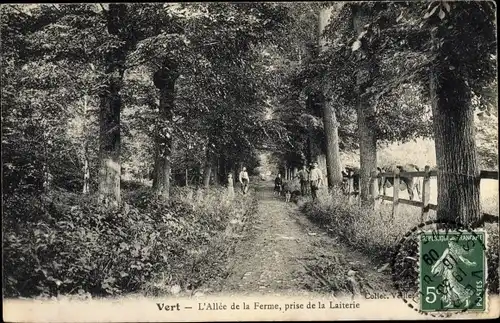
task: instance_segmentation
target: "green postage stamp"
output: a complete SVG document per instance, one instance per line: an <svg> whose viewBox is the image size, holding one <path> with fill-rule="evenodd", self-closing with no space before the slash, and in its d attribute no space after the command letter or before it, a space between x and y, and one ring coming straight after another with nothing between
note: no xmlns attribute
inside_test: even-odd
<svg viewBox="0 0 500 323"><path fill-rule="evenodd" d="M419 255L420 273L419 280L421 296L420 301L420 310L424 312L459 311L486 311L487 304L486 277L487 273L486 256L486 235L485 231L450 230L452 231L435 231L422 233L420 237Z"/></svg>

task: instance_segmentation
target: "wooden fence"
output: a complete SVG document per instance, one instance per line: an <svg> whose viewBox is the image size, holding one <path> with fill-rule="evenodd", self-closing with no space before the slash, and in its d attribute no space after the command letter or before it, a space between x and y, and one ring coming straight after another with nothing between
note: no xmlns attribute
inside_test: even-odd
<svg viewBox="0 0 500 323"><path fill-rule="evenodd" d="M412 172L402 172L398 169L393 172L379 173L376 171L371 171L370 184L370 197L376 201L392 201L392 213L393 218L397 217L399 204L404 204L421 208L421 222L423 222L427 217L429 210L437 210L437 204L430 204L430 196L431 190L430 181L431 177L437 177L438 171L430 169L430 166L425 166L424 171ZM399 190L400 177L409 176L415 178L423 178L421 190L421 201L410 200L399 198ZM393 178L393 196L381 195L379 191L379 178ZM354 179L353 172L349 171L347 178L347 192L349 197L349 203L352 203L354 198L359 194L354 189ZM498 180L498 171L480 171L480 179L491 179ZM483 215L486 222L494 222L498 221L498 216L485 213ZM374 203L375 208L378 203ZM358 184L360 187L361 183Z"/></svg>

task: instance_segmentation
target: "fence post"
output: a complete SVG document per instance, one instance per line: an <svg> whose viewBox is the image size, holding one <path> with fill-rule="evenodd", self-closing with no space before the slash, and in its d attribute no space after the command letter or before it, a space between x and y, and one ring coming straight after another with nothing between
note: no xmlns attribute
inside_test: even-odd
<svg viewBox="0 0 500 323"><path fill-rule="evenodd" d="M430 166L426 165L424 171L425 171L425 175L423 180L422 195L422 202L421 219L421 223L423 223L425 218L427 218L429 210L430 192Z"/></svg>
<svg viewBox="0 0 500 323"><path fill-rule="evenodd" d="M348 172L348 201L350 205L352 202L352 198L354 190L353 176L353 172L354 171L350 170Z"/></svg>
<svg viewBox="0 0 500 323"><path fill-rule="evenodd" d="M396 168L394 172L393 187L393 208L392 213L393 219L397 217L399 202L400 179L400 169Z"/></svg>
<svg viewBox="0 0 500 323"><path fill-rule="evenodd" d="M370 181L370 195L373 200L373 208L376 209L377 209L378 195L378 183L377 172L378 171L374 170L371 172Z"/></svg>

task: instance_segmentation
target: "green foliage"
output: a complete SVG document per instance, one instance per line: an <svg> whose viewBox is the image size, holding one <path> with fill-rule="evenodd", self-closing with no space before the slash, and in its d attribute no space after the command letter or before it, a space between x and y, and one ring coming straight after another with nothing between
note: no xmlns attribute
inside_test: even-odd
<svg viewBox="0 0 500 323"><path fill-rule="evenodd" d="M341 151L350 151L359 148L355 108L360 95L367 98L376 108L376 115L373 121L379 142L407 141L418 136L429 136L432 132L429 116L429 107L418 86L411 83L418 75L418 71L427 66L429 60L426 55L398 43L386 30L390 28L396 19L393 8L385 4L362 3L328 5L332 10L332 16L323 34L326 39L326 49L320 52L318 45L317 23L319 7L307 4L297 6L294 12L294 25L290 26L291 34L287 39L297 44L300 52L282 51L271 52L282 60L275 58L279 80L276 84L280 107L274 110L287 134L285 142L280 148L291 153L302 152L308 149L307 136L311 133L316 140L312 143L313 149L324 150L320 143L324 136L322 122L309 122L322 119L322 112L318 94L321 89L329 104L334 104L337 116ZM355 34L352 25L353 15L356 10L362 10L368 27L361 35ZM370 73L362 85L362 92L358 94L357 86L359 68L366 65ZM353 50L353 43L358 47Z"/></svg>
<svg viewBox="0 0 500 323"><path fill-rule="evenodd" d="M476 128L476 136L477 150L480 160L481 169L487 169L498 170L498 117L493 114L487 115L484 111L477 114L475 126Z"/></svg>
<svg viewBox="0 0 500 323"><path fill-rule="evenodd" d="M230 221L236 220L246 222L255 213L255 202L251 197L228 202L225 191L207 191L202 196L190 191L176 192L174 202L167 206L161 201L142 195L129 196L125 205L120 209L112 210L99 207L90 196L84 199L79 195L62 192L55 192L35 198L28 196L16 195L4 201L4 235L5 277L4 296L27 296L89 293L93 295L117 295L129 292L145 290L149 284L165 274L169 276L169 284L176 284L193 289L221 274L225 269L223 264L230 251L223 252L232 242L231 237L225 234L228 229L234 230Z"/></svg>
<svg viewBox="0 0 500 323"><path fill-rule="evenodd" d="M23 6L13 5L2 6L2 41L4 93L2 97L3 141L6 158L4 170L15 185L30 186L36 176L38 183L35 190L41 191L42 169L49 162L66 166L65 170L73 175L71 190L80 190L83 179L82 165L86 158L90 163L91 181L95 188L99 144L97 118L98 95L106 82L105 68L109 53L121 45L127 55L125 63L127 69L121 93L123 105L121 123L122 142L121 159L126 171L137 178L147 178L153 163L153 138L158 115L157 104L158 91L151 82L153 74L167 57L177 64L181 75L177 83L173 125L159 125L173 128L175 151L172 162L176 172L185 164L191 169L199 168L205 161L206 148L214 154L222 155L232 163L255 159L255 151L266 139L262 134L268 126L262 121L265 107L267 76L263 71L264 65L259 53L263 43L269 44L287 21L288 6L269 4L155 4L127 5L124 27L115 33L107 33L106 18L110 10L109 6L96 4ZM65 178L57 169L49 169L51 176ZM28 125L36 115L40 120L34 125ZM64 180L55 180L54 185L59 186Z"/></svg>
<svg viewBox="0 0 500 323"><path fill-rule="evenodd" d="M194 156L191 166L195 166L204 161L207 149L213 154L223 155L234 162L246 160L260 144L262 137L258 130L263 128L259 125L263 108L262 104L265 95L259 88L263 81L258 60L258 45L268 41L275 36L269 29L279 30L280 26L286 19L284 8L270 4L174 4L166 5L161 15L170 23L154 27L143 33L146 37L138 43L137 47L129 56L130 66L143 65L147 67L146 72L152 74L162 63L165 57L175 63L181 74L177 82L176 98L173 125L160 125L174 128L174 140L185 143L181 147L176 144L177 156ZM156 23L154 19L137 25L140 30L147 28L147 23ZM141 112L141 119L152 114ZM143 86L152 86L143 82ZM154 109L154 104L148 103Z"/></svg>
<svg viewBox="0 0 500 323"><path fill-rule="evenodd" d="M496 86L494 80L496 69L495 37L493 25L495 21L492 4L485 2L480 3L468 2L453 3L443 2L375 3L364 2L332 5L332 16L323 36L327 38L326 49L320 53L316 45L307 46L309 53L293 71L285 82L289 84L288 109L282 120L294 130L294 136L290 137L294 145L303 150L305 140L299 123L290 122L292 111L296 113L307 111L304 105L307 96L320 89L335 102L339 124L340 146L343 151L357 150L357 129L354 109L361 95L376 107L376 114L372 122L376 129L376 135L379 143L404 142L420 137L432 137L432 123L428 90L430 67L443 72L450 70L464 78L467 85L462 94L470 92L476 96L471 101L476 107L487 111L485 115L496 109ZM493 167L497 149L486 143L492 143L495 137L487 133L488 125L478 127L478 150L484 166ZM313 14L309 31L299 42L317 44ZM353 19L354 14L361 20L362 30L359 34L354 34ZM361 84L357 84L359 72L365 71ZM319 111L314 109L307 112L320 116ZM358 94L357 85L362 90Z"/></svg>
<svg viewBox="0 0 500 323"><path fill-rule="evenodd" d="M467 82L467 90L476 93L480 93L491 84L495 76L496 70L496 45L494 5L490 2L480 2L466 1L457 3L433 1L429 3L420 2L400 3L386 3L372 11L373 20L365 28L366 33L363 38L366 47L389 58L389 63L393 65L392 71L399 71L403 75L395 78L405 82L411 80L415 83L422 82L424 93L428 94L428 71L431 66L439 73L450 71L464 78Z"/></svg>
<svg viewBox="0 0 500 323"><path fill-rule="evenodd" d="M432 137L432 121L431 117L430 106L426 100L422 96L420 90L417 86L410 84L402 84L392 90L381 98L376 113L376 124L378 143L405 142L419 138Z"/></svg>
<svg viewBox="0 0 500 323"><path fill-rule="evenodd" d="M6 92L2 97L2 143L4 159L3 169L4 175L3 187L6 193L39 192L43 189L44 177L51 177L53 185L76 191L81 190L83 179L82 171L84 148L82 141L93 147L92 114L82 109L82 94L95 94L96 80L96 73L86 71L84 66L73 65L64 54L56 59L52 55L56 55L64 49L56 47L65 44L71 47L71 51L77 51L72 46L78 43L76 38L68 36L68 30L57 29L65 26L57 23L70 22L79 25L67 28L83 28L81 19L64 20L65 15L83 15L89 8L85 6L67 6L60 10L56 10L57 6L20 6L2 6L2 28L2 54L6 54L2 63L6 68L1 70ZM82 119L90 124L80 129L74 127L76 119ZM93 163L92 149L87 157Z"/></svg>

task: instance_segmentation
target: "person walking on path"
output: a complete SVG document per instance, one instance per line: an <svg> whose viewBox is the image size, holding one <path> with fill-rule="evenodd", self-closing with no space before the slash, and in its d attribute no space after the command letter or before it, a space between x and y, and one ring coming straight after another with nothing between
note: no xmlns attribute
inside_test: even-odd
<svg viewBox="0 0 500 323"><path fill-rule="evenodd" d="M321 170L318 167L318 163L314 162L312 166L312 168L310 172L309 176L312 198L314 202L317 198L317 192L320 186L322 185L323 177Z"/></svg>
<svg viewBox="0 0 500 323"><path fill-rule="evenodd" d="M309 173L305 164L304 163L303 167L298 173L296 177L298 177L300 181L301 193L302 196L305 196L307 193L308 189Z"/></svg>
<svg viewBox="0 0 500 323"><path fill-rule="evenodd" d="M241 187L243 194L246 194L248 190L249 181L249 177L245 166L243 168L239 175L239 182L241 183Z"/></svg>
<svg viewBox="0 0 500 323"><path fill-rule="evenodd" d="M283 181L280 173L278 173L276 179L275 177L274 185L275 183L274 189L274 193L272 194L276 195L276 194L280 195L283 187Z"/></svg>

